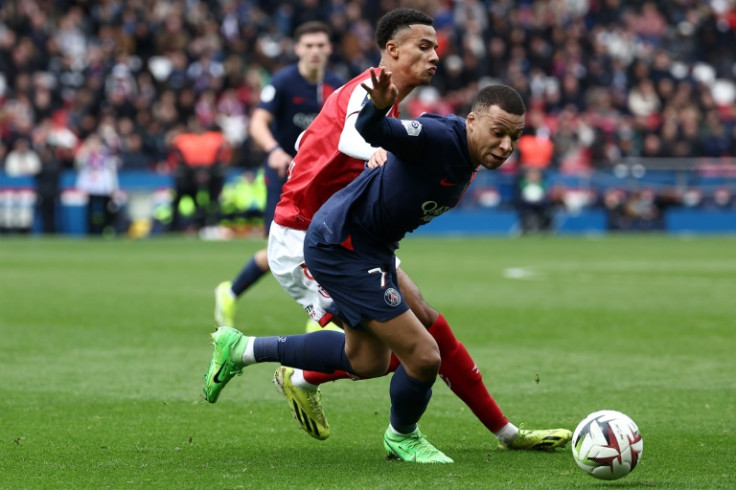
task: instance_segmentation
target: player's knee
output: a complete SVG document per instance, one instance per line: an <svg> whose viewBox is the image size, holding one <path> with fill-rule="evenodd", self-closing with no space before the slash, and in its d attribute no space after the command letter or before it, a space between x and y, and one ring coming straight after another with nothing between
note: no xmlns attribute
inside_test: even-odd
<svg viewBox="0 0 736 490"><path fill-rule="evenodd" d="M364 379L373 378L384 376L387 372L389 364L388 362L384 363L362 363L357 367L353 364L353 368L357 376Z"/></svg>
<svg viewBox="0 0 736 490"><path fill-rule="evenodd" d="M254 255L254 259L257 265L261 270L266 271L270 269L268 256L267 249L263 249L258 251Z"/></svg>
<svg viewBox="0 0 736 490"><path fill-rule="evenodd" d="M441 365L441 357L438 349L434 345L433 348L427 348L418 350L404 363L408 373L415 378L425 381L433 381L437 375Z"/></svg>
<svg viewBox="0 0 736 490"><path fill-rule="evenodd" d="M349 356L349 359L354 372L358 376L363 379L370 378L381 377L387 373L390 361L390 356Z"/></svg>
<svg viewBox="0 0 736 490"><path fill-rule="evenodd" d="M436 376L437 373L441 365L441 357L439 349L433 349L422 358L422 364L424 369Z"/></svg>

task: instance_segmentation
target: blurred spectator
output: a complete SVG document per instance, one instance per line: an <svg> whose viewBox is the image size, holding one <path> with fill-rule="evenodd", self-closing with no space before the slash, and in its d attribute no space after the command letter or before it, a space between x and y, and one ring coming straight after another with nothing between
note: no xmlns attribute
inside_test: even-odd
<svg viewBox="0 0 736 490"><path fill-rule="evenodd" d="M183 229L179 204L184 196L192 200L195 209L193 227L197 230L217 224L218 215L218 200L223 187L225 167L230 162L230 150L224 137L220 131L206 129L196 117L190 117L187 129L174 137L171 143L170 158L174 166L175 178L175 194L172 206L173 215L171 225L172 231L179 231Z"/></svg>
<svg viewBox="0 0 736 490"><path fill-rule="evenodd" d="M526 126L525 130L518 143L519 161L522 169L527 168L547 169L552 164L554 152L554 143L550 137L551 133L550 129L544 119L544 115L539 109L531 109L528 114Z"/></svg>
<svg viewBox="0 0 736 490"><path fill-rule="evenodd" d="M665 226L664 213L666 209L681 202L680 196L676 192L666 191L658 194L652 187L644 189L636 189L629 192L621 189L610 189L606 191L604 198L604 206L608 214L608 225L610 230L623 231L656 231L663 230Z"/></svg>
<svg viewBox="0 0 736 490"><path fill-rule="evenodd" d="M638 82L629 93L628 102L628 107L632 114L645 120L651 116L655 116L660 112L661 106L660 100L655 88L654 83L648 78L644 78Z"/></svg>
<svg viewBox="0 0 736 490"><path fill-rule="evenodd" d="M31 148L27 138L21 137L16 140L11 151L7 155L5 159L5 171L8 175L13 177L24 176L35 176L41 169L41 161L39 155Z"/></svg>
<svg viewBox="0 0 736 490"><path fill-rule="evenodd" d="M663 158L666 154L662 144L662 141L659 135L654 133L649 133L644 138L642 149L640 155L645 158Z"/></svg>
<svg viewBox="0 0 736 490"><path fill-rule="evenodd" d="M733 191L727 187L718 187L711 192L704 200L703 207L707 209L724 211L729 210L734 210L736 207L736 198Z"/></svg>
<svg viewBox="0 0 736 490"><path fill-rule="evenodd" d="M544 178L543 171L537 168L528 168L520 171L518 205L522 233L526 234L550 231L552 223L552 204L547 193L547 188Z"/></svg>
<svg viewBox="0 0 736 490"><path fill-rule="evenodd" d="M642 231L664 228L661 222L661 210L657 204L656 199L656 193L651 189L644 189L642 190L636 190L630 193L623 206L623 212L625 219L626 226L630 229Z"/></svg>
<svg viewBox="0 0 736 490"><path fill-rule="evenodd" d="M565 169L579 168L585 165L590 158L588 148L592 147L592 141L594 137L594 133L578 116L572 108L568 108L560 112L557 122L557 129L553 133L552 139L553 153L553 165L558 168Z"/></svg>
<svg viewBox="0 0 736 490"><path fill-rule="evenodd" d="M717 110L713 109L706 113L705 122L705 127L701 129L698 146L700 155L713 158L727 156L729 148L729 135L726 127Z"/></svg>
<svg viewBox="0 0 736 490"><path fill-rule="evenodd" d="M60 192L61 164L55 153L54 148L49 145L44 145L41 150L40 157L42 164L35 178L37 195L36 200L41 222L41 229L43 233L48 234L56 233L57 229L57 213L59 205Z"/></svg>
<svg viewBox="0 0 736 490"><path fill-rule="evenodd" d="M87 230L90 235L114 234L114 224L117 212L117 207L112 195L118 190L118 169L119 161L97 133L93 133L87 137L77 152L75 159L75 164L78 171L76 184L75 186L87 194Z"/></svg>
<svg viewBox="0 0 736 490"><path fill-rule="evenodd" d="M153 160L150 155L144 152L143 139L137 132L132 132L125 136L122 142L121 149L119 155L121 162L121 168L128 170L148 170L152 168Z"/></svg>
<svg viewBox="0 0 736 490"><path fill-rule="evenodd" d="M525 95L528 106L544 115L544 129L535 127L524 143L553 148L553 155L544 165L560 167L569 176L614 168L623 157L651 155L655 135L660 140L658 156L679 158L736 156L736 85L732 71L736 61L736 9L731 1L600 0L596 1L418 1L294 0L290 1L230 0L217 2L166 0L99 2L26 0L4 3L0 19L0 137L8 151L17 138L26 138L40 152L48 146L63 169L71 169L78 143L102 128L106 144L124 160L123 168L151 168L158 172L174 171L165 161L172 141L194 114L205 124L217 126L235 152L234 165L253 168L261 163L245 132L262 89L277 70L293 62L293 30L303 21L313 19L331 22L333 50L329 67L347 80L378 61L372 25L384 11L400 5L422 9L435 17L441 58L433 85L406 102L405 117L426 110L466 114L468 95L479 85L497 80L512 85ZM132 134L117 123L124 119L134 122ZM118 147L111 143L114 133L119 137Z"/></svg>

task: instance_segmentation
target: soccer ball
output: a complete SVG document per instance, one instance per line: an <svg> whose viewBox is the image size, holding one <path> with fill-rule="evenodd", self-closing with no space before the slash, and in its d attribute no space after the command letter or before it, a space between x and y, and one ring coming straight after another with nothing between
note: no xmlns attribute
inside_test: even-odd
<svg viewBox="0 0 736 490"><path fill-rule="evenodd" d="M640 461L643 449L643 441L637 426L633 420L621 412L610 410L602 410L590 414L577 425L572 437L572 452L577 465L589 474L597 478L608 480L614 480L622 477L630 473Z"/></svg>

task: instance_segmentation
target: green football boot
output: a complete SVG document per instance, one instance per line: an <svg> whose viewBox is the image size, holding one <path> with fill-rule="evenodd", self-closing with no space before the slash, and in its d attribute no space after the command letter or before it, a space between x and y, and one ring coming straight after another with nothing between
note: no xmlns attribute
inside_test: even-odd
<svg viewBox="0 0 736 490"><path fill-rule="evenodd" d="M236 375L241 375L244 365L242 358L247 344L247 340L242 333L231 327L221 327L211 334L214 350L209 368L205 375L204 398L211 403L215 403L226 384Z"/></svg>
<svg viewBox="0 0 736 490"><path fill-rule="evenodd" d="M215 290L215 302L214 315L217 326L234 326L234 321L236 309L236 299L232 297L231 292L232 283L229 281L218 284Z"/></svg>
<svg viewBox="0 0 736 490"><path fill-rule="evenodd" d="M426 437L420 432L418 428L413 432L409 434L395 434L389 426L384 435L384 447L388 454L387 458L408 462L425 463L453 463L454 461L427 441Z"/></svg>

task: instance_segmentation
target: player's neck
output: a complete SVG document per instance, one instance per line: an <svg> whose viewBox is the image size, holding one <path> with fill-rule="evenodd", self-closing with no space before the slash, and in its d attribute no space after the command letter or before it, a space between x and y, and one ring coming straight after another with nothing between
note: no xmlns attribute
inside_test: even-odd
<svg viewBox="0 0 736 490"><path fill-rule="evenodd" d="M311 69L301 64L298 65L298 70L302 77L308 81L312 83L317 83L323 80L324 76L324 69Z"/></svg>
<svg viewBox="0 0 736 490"><path fill-rule="evenodd" d="M385 64L382 59L378 66L382 66L388 70L392 72L392 79L393 84L397 87L398 91L397 102L401 102L413 89L417 87L417 85L408 82L403 78L398 70L393 70L390 66Z"/></svg>

